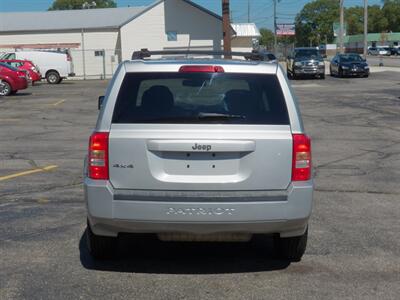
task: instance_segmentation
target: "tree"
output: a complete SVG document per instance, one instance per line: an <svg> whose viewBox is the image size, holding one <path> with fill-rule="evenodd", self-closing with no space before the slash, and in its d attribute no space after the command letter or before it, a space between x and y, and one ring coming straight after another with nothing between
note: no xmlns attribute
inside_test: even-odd
<svg viewBox="0 0 400 300"><path fill-rule="evenodd" d="M382 10L383 14L386 19L388 23L388 31L396 32L400 32L400 0L387 0L383 2L383 6Z"/></svg>
<svg viewBox="0 0 400 300"><path fill-rule="evenodd" d="M363 32L364 7L357 6L355 7L351 7L345 10L345 21L347 24L347 34L350 35L362 34Z"/></svg>
<svg viewBox="0 0 400 300"><path fill-rule="evenodd" d="M333 34L333 30L332 26L334 22L338 21L339 17L339 1L325 0L316 0L307 4L306 4L296 17L295 21L296 29L296 36L297 44L305 46L312 45L318 45L323 41L332 42L334 37Z"/></svg>
<svg viewBox="0 0 400 300"><path fill-rule="evenodd" d="M372 5L374 6L369 6L368 11L368 31L372 33L378 33L385 32L389 30L389 23L386 17L384 16L383 11L379 5Z"/></svg>
<svg viewBox="0 0 400 300"><path fill-rule="evenodd" d="M261 36L260 41L260 45L268 47L272 45L274 42L274 36L273 31L270 30L265 28L261 28L260 31Z"/></svg>
<svg viewBox="0 0 400 300"><path fill-rule="evenodd" d="M368 31L371 33L378 33L390 31L400 31L400 0L395 0L398 2L397 4L391 1L387 1L382 8L378 5L369 6L368 11ZM363 7L352 7L345 10L346 21L348 25L348 35L363 34Z"/></svg>
<svg viewBox="0 0 400 300"><path fill-rule="evenodd" d="M87 3L89 4L91 8L113 8L117 6L116 2L113 0L55 0L49 9L50 10L67 10L80 9L84 8L84 4ZM96 5L92 5L93 1Z"/></svg>

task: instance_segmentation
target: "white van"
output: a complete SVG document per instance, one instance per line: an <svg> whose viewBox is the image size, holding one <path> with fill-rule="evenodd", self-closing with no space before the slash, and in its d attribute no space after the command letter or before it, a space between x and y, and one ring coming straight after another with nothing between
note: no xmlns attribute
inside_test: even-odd
<svg viewBox="0 0 400 300"><path fill-rule="evenodd" d="M14 52L8 52L4 54L0 57L1 59L14 60L14 59L21 60L29 60L39 67L41 73L44 79L45 77L49 84L57 84L61 82L64 78L75 76L73 72L73 68L72 59L70 55L66 53L61 52L39 51L18 51Z"/></svg>

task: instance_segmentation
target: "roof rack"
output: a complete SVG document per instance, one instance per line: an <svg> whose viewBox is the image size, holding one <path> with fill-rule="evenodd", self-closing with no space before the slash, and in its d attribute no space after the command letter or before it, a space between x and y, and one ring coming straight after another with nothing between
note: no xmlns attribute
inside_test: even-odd
<svg viewBox="0 0 400 300"><path fill-rule="evenodd" d="M149 58L154 55L179 55L183 56L196 55L222 56L227 57L238 56L243 57L247 60L258 60L256 61L264 60L262 55L257 51L253 50L253 52L228 52L222 51L200 50L168 50L154 51L150 51L146 48L145 48L138 51L133 52L132 56L132 60L135 60Z"/></svg>

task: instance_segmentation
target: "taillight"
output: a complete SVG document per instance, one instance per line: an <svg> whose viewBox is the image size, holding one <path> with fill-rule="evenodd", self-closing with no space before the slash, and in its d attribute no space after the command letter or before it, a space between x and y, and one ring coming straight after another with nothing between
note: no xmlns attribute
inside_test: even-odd
<svg viewBox="0 0 400 300"><path fill-rule="evenodd" d="M292 181L306 181L311 179L312 168L311 147L311 139L307 135L303 134L293 134L293 149L292 172Z"/></svg>
<svg viewBox="0 0 400 300"><path fill-rule="evenodd" d="M27 77L25 72L21 71L17 71L17 76L21 78L26 78Z"/></svg>
<svg viewBox="0 0 400 300"><path fill-rule="evenodd" d="M97 180L108 180L109 178L108 153L109 132L96 132L91 135L89 143L88 164L88 174L89 178Z"/></svg>
<svg viewBox="0 0 400 300"><path fill-rule="evenodd" d="M71 62L72 60L72 59L71 55L67 53L67 61Z"/></svg>
<svg viewBox="0 0 400 300"><path fill-rule="evenodd" d="M179 72L188 73L198 72L209 73L223 73L224 71L224 70L221 66L203 65L188 65L184 66L181 66L179 70Z"/></svg>

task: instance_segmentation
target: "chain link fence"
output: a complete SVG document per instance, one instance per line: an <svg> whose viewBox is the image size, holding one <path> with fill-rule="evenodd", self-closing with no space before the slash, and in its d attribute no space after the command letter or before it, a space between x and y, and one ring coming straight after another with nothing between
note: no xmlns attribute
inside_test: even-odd
<svg viewBox="0 0 400 300"><path fill-rule="evenodd" d="M118 49L87 49L83 50L77 49L68 50L72 58L73 70L75 74L76 79L108 79L112 77L116 70L121 60L121 51Z"/></svg>
<svg viewBox="0 0 400 300"><path fill-rule="evenodd" d="M69 52L72 58L73 70L76 79L108 79L112 77L122 59L120 49L87 49L83 50L79 49L70 49ZM278 44L277 51L277 55L278 59L283 60L294 50L294 44ZM275 48L271 47L266 47L267 50L273 53Z"/></svg>

